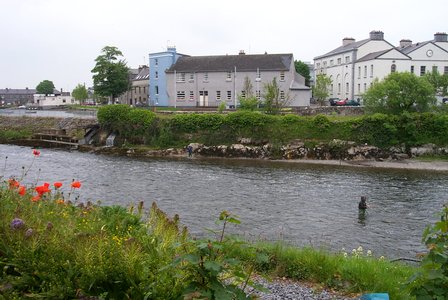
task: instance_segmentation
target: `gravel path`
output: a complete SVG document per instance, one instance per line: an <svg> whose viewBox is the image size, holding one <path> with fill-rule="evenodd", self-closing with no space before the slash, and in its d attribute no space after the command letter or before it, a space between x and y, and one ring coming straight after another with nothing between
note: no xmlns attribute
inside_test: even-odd
<svg viewBox="0 0 448 300"><path fill-rule="evenodd" d="M298 282L285 279L276 279L269 282L262 278L256 278L255 281L260 284L269 289L271 293L257 292L252 293L260 297L257 299L266 300L309 300L344 300L359 299L359 297L354 297L342 296L330 291L326 290L321 290L317 291L303 283Z"/></svg>

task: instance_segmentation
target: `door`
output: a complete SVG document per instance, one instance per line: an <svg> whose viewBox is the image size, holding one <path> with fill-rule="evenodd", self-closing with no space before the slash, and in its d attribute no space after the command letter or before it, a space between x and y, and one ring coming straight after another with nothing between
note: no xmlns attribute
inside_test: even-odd
<svg viewBox="0 0 448 300"><path fill-rule="evenodd" d="M208 106L208 91L199 91L199 106Z"/></svg>

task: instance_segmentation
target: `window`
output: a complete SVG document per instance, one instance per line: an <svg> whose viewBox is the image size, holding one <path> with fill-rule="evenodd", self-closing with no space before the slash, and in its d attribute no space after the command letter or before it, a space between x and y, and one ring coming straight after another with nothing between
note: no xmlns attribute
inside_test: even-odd
<svg viewBox="0 0 448 300"><path fill-rule="evenodd" d="M448 66L444 66L444 73L445 75L448 74Z"/></svg>
<svg viewBox="0 0 448 300"><path fill-rule="evenodd" d="M143 93L146 94L146 87L143 87Z"/></svg>
<svg viewBox="0 0 448 300"><path fill-rule="evenodd" d="M350 56L346 56L345 59L345 63L350 63Z"/></svg>
<svg viewBox="0 0 448 300"><path fill-rule="evenodd" d="M438 67L436 66L432 66L432 72L434 73L438 72Z"/></svg>
<svg viewBox="0 0 448 300"><path fill-rule="evenodd" d="M216 94L216 98L217 100L221 100L221 91L217 91Z"/></svg>
<svg viewBox="0 0 448 300"><path fill-rule="evenodd" d="M194 73L190 73L189 78L189 82L194 82Z"/></svg>
<svg viewBox="0 0 448 300"><path fill-rule="evenodd" d="M368 77L367 76L367 66L364 66L364 78Z"/></svg>
<svg viewBox="0 0 448 300"><path fill-rule="evenodd" d="M158 66L158 59L156 57L155 62L155 66Z"/></svg>
<svg viewBox="0 0 448 300"><path fill-rule="evenodd" d="M338 58L337 60L337 64L340 65L341 63L341 58Z"/></svg>
<svg viewBox="0 0 448 300"><path fill-rule="evenodd" d="M346 86L346 91L345 91L347 95L349 91L349 84L347 81Z"/></svg>
<svg viewBox="0 0 448 300"><path fill-rule="evenodd" d="M341 92L341 83L338 83L338 94L342 93Z"/></svg>
<svg viewBox="0 0 448 300"><path fill-rule="evenodd" d="M362 93L361 92L361 84L358 84L358 94Z"/></svg>
<svg viewBox="0 0 448 300"><path fill-rule="evenodd" d="M231 81L232 79L232 72L230 71L228 71L226 75L226 81Z"/></svg>
<svg viewBox="0 0 448 300"><path fill-rule="evenodd" d="M373 78L373 72L374 68L373 63L370 67L370 77Z"/></svg>
<svg viewBox="0 0 448 300"><path fill-rule="evenodd" d="M367 84L365 82L364 84L364 92L366 92L367 88Z"/></svg>
<svg viewBox="0 0 448 300"><path fill-rule="evenodd" d="M208 82L208 73L206 73L208 72L204 73L203 78L203 82Z"/></svg>
<svg viewBox="0 0 448 300"><path fill-rule="evenodd" d="M320 67L320 63L316 63L316 69L319 69Z"/></svg>
<svg viewBox="0 0 448 300"><path fill-rule="evenodd" d="M66 99L63 99L62 102L65 103L66 103Z"/></svg>
<svg viewBox="0 0 448 300"><path fill-rule="evenodd" d="M259 69L257 69L256 77L256 81L260 81L261 79L261 73Z"/></svg>
<svg viewBox="0 0 448 300"><path fill-rule="evenodd" d="M410 69L410 71L413 75L414 73L414 66L411 66Z"/></svg>
<svg viewBox="0 0 448 300"><path fill-rule="evenodd" d="M358 79L362 78L361 77L361 68L359 65L358 70Z"/></svg>
<svg viewBox="0 0 448 300"><path fill-rule="evenodd" d="M140 94L141 92L141 87L138 87L139 91L138 93Z"/></svg>
<svg viewBox="0 0 448 300"><path fill-rule="evenodd" d="M391 73L397 72L396 71L396 64L392 64L391 67Z"/></svg>
<svg viewBox="0 0 448 300"><path fill-rule="evenodd" d="M259 101L261 98L261 91L260 90L256 90L256 97Z"/></svg>
<svg viewBox="0 0 448 300"><path fill-rule="evenodd" d="M177 100L185 100L185 91L177 91Z"/></svg>
<svg viewBox="0 0 448 300"><path fill-rule="evenodd" d="M231 100L232 96L232 95L231 91L227 91L227 100Z"/></svg>
<svg viewBox="0 0 448 300"><path fill-rule="evenodd" d="M286 72L282 71L280 73L280 81L285 81L285 73Z"/></svg>
<svg viewBox="0 0 448 300"><path fill-rule="evenodd" d="M156 70L155 75L155 79L158 79L158 72Z"/></svg>
<svg viewBox="0 0 448 300"><path fill-rule="evenodd" d="M333 66L334 64L334 60L330 60L330 66Z"/></svg>
<svg viewBox="0 0 448 300"><path fill-rule="evenodd" d="M421 66L420 69L420 76L423 76L426 72L426 66Z"/></svg>
<svg viewBox="0 0 448 300"><path fill-rule="evenodd" d="M280 100L285 100L285 93L282 89L280 92Z"/></svg>
<svg viewBox="0 0 448 300"><path fill-rule="evenodd" d="M194 100L194 91L190 91L189 99L192 100Z"/></svg>
<svg viewBox="0 0 448 300"><path fill-rule="evenodd" d="M245 99L246 97L246 91L242 90L244 91L241 91L241 98Z"/></svg>
<svg viewBox="0 0 448 300"><path fill-rule="evenodd" d="M179 82L185 82L185 73L181 72L183 73L177 73L177 76L176 81Z"/></svg>
<svg viewBox="0 0 448 300"><path fill-rule="evenodd" d="M159 93L159 87L157 86L155 86L155 94L158 95Z"/></svg>
<svg viewBox="0 0 448 300"><path fill-rule="evenodd" d="M323 68L326 68L327 66L327 62L325 60L323 63Z"/></svg>

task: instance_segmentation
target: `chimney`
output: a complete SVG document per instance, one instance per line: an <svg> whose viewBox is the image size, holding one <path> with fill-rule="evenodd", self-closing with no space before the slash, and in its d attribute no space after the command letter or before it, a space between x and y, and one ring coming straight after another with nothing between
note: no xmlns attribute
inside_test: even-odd
<svg viewBox="0 0 448 300"><path fill-rule="evenodd" d="M434 34L434 41L437 42L448 42L447 35L447 34L443 32L444 33L440 32L438 32Z"/></svg>
<svg viewBox="0 0 448 300"><path fill-rule="evenodd" d="M412 45L412 41L409 39L402 39L401 41L400 39L399 46L400 48L404 48L409 46Z"/></svg>
<svg viewBox="0 0 448 300"><path fill-rule="evenodd" d="M371 31L370 34L370 39L373 40L384 40L384 33L381 31Z"/></svg>
<svg viewBox="0 0 448 300"><path fill-rule="evenodd" d="M239 53L239 55L245 55L245 54L244 50L240 50Z"/></svg>
<svg viewBox="0 0 448 300"><path fill-rule="evenodd" d="M355 39L350 37L347 37L343 39L342 42L343 46L345 46L355 42Z"/></svg>

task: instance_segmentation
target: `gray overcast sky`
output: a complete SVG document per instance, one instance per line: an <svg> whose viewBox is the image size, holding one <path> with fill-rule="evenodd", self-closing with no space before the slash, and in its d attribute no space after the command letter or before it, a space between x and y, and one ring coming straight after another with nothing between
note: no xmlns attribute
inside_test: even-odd
<svg viewBox="0 0 448 300"><path fill-rule="evenodd" d="M79 82L92 86L91 70L100 51L106 45L118 47L123 53L129 67L135 67L148 62L148 53L163 51L168 44L176 46L178 52L191 55L215 55L236 54L243 49L247 54L272 53L293 53L296 59L308 61L341 45L343 37L352 37L357 40L366 39L371 30L382 30L386 40L395 45L405 37L415 42L430 40L436 32L448 32L446 12L448 8L447 0L378 0L374 1L350 0L267 1L237 0L216 1L210 0L168 0L164 1L134 0L121 1L115 0L0 0L1 15L0 20L0 88L33 88L44 79L52 80L56 87L71 91Z"/></svg>

